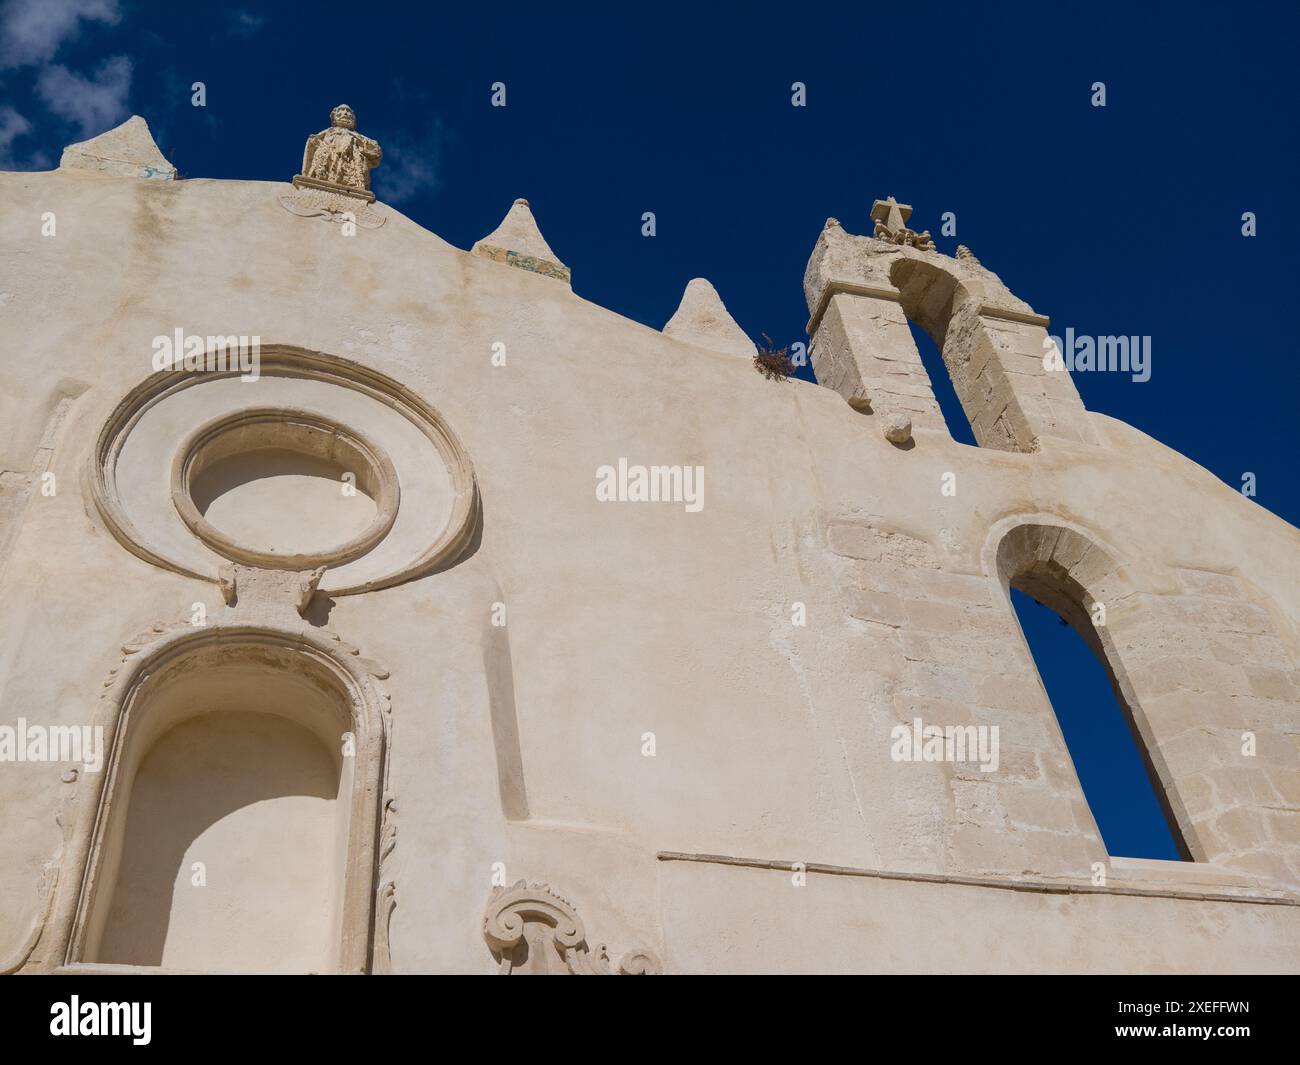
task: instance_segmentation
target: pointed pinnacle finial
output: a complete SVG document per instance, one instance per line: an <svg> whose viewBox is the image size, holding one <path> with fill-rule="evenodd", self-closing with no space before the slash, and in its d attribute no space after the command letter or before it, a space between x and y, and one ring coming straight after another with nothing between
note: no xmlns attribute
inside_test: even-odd
<svg viewBox="0 0 1300 1065"><path fill-rule="evenodd" d="M153 139L146 120L137 115L133 115L125 122L95 137L65 147L58 168L88 170L120 176L172 180L176 177L176 168L162 155Z"/></svg>
<svg viewBox="0 0 1300 1065"><path fill-rule="evenodd" d="M705 278L695 278L687 284L678 309L662 330L665 335L681 342L728 354L751 358L757 354L757 348L731 316L713 285Z"/></svg>
<svg viewBox="0 0 1300 1065"><path fill-rule="evenodd" d="M571 285L571 270L559 260L542 235L526 199L518 198L514 202L499 226L491 233L474 244L471 254L557 279Z"/></svg>

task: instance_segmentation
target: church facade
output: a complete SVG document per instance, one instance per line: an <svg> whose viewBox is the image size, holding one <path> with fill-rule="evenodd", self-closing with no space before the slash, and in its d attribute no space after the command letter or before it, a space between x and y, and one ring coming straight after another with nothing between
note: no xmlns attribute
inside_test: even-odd
<svg viewBox="0 0 1300 1065"><path fill-rule="evenodd" d="M893 196L876 203L870 235L826 221L803 277L815 384L755 373L756 349L707 280L692 280L673 319L657 332L580 298L524 199L469 252L452 246L374 198L368 176L383 154L342 105L308 145L292 182L178 180L139 118L68 150L54 172L0 174L0 322L7 342L0 405L0 971L645 974L788 972L1296 972L1300 957L1300 533L1206 472L1128 425L1084 408L1046 317L1016 296L967 248L944 256ZM1025 590L1074 625L1109 670L1186 861L1132 860L1108 855L1008 596ZM908 324L934 338L979 446L951 439Z"/></svg>

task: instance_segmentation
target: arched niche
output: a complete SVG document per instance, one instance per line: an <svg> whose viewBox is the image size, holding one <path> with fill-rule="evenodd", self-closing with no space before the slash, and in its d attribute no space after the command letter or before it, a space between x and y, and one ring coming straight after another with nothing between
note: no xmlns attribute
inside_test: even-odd
<svg viewBox="0 0 1300 1065"><path fill-rule="evenodd" d="M386 698L360 661L316 634L253 628L220 628L162 638L138 652L139 658L110 688L103 717L108 755L89 824L83 826L69 861L81 864L76 899L67 919L65 965L134 966L186 971L365 972L371 967L379 839L386 756Z"/></svg>
<svg viewBox="0 0 1300 1065"><path fill-rule="evenodd" d="M1175 843L1185 859L1205 860L1206 856L1164 762L1151 757L1157 746L1156 737L1130 673L1121 649L1125 627L1131 623L1133 602L1139 591L1120 557L1083 529L1046 517L1010 518L996 525L986 550L985 566L996 573L1007 596L1007 605L1018 632L1022 630L1010 601L1010 589L1021 591L1054 611L1079 634L1104 667L1116 699L1127 720Z"/></svg>

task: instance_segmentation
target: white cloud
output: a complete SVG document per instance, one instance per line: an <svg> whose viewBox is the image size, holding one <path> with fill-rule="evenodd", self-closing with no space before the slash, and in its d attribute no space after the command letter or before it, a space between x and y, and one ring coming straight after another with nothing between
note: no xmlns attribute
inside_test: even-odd
<svg viewBox="0 0 1300 1065"><path fill-rule="evenodd" d="M78 125L84 136L92 136L112 127L129 115L127 104L133 69L131 60L124 56L115 56L102 63L93 76L86 77L59 65L48 66L41 71L36 84L36 92L51 112Z"/></svg>
<svg viewBox="0 0 1300 1065"><path fill-rule="evenodd" d="M399 138L380 141L384 154L381 164L372 174L372 183L381 199L392 204L404 203L422 194L432 194L439 186L438 170L443 137L442 125L437 122L431 134L416 142Z"/></svg>
<svg viewBox="0 0 1300 1065"><path fill-rule="evenodd" d="M121 17L117 0L8 0L0 9L0 69L42 64L52 59L62 45L77 34L82 20L116 24Z"/></svg>
<svg viewBox="0 0 1300 1065"><path fill-rule="evenodd" d="M0 169L10 170L17 169L12 150L13 141L31 131L31 124L11 106L3 105L0 109Z"/></svg>
<svg viewBox="0 0 1300 1065"><path fill-rule="evenodd" d="M266 18L244 10L235 10L228 12L231 32L240 36L250 36L256 34L265 23Z"/></svg>
<svg viewBox="0 0 1300 1065"><path fill-rule="evenodd" d="M50 157L46 152L37 149L24 151L20 156L14 152L14 142L30 133L32 129L31 123L21 114L9 105L0 105L0 170L23 171L50 169L51 165Z"/></svg>

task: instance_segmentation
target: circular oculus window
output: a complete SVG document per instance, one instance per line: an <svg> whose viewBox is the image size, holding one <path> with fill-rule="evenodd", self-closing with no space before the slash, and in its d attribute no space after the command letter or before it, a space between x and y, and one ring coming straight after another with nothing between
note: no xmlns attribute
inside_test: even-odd
<svg viewBox="0 0 1300 1065"><path fill-rule="evenodd" d="M209 547L229 560L266 568L299 569L341 565L366 553L388 534L397 516L399 489L395 469L386 455L362 435L317 414L295 409L254 407L223 416L199 428L181 445L172 469L172 498L184 523Z"/></svg>

